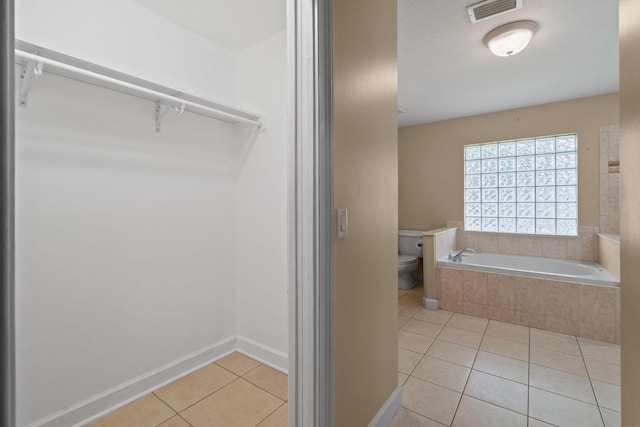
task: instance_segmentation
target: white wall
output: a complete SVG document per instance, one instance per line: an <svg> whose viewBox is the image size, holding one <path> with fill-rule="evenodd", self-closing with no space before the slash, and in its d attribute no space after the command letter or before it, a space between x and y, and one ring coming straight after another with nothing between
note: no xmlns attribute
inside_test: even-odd
<svg viewBox="0 0 640 427"><path fill-rule="evenodd" d="M17 374L18 426L26 425L151 371L226 338L240 335L286 357L287 330L286 145L286 50L284 33L239 54L230 52L154 14L132 0L89 1L71 0L22 0L17 3L17 38L211 99L267 113L268 128L253 141L244 129L188 113L178 117L169 111L160 134L156 134L151 102L47 74L33 84L28 108L17 110Z"/></svg>
<svg viewBox="0 0 640 427"><path fill-rule="evenodd" d="M241 133L240 154L238 160L238 177L236 189L236 218L238 226L236 233L236 245L238 253L236 269L237 293L238 335L260 343L272 349L286 354L288 334L287 323L287 115L287 82L286 33L282 32L239 53L237 59L237 103L252 110L264 112L266 119L266 130L255 138Z"/></svg>

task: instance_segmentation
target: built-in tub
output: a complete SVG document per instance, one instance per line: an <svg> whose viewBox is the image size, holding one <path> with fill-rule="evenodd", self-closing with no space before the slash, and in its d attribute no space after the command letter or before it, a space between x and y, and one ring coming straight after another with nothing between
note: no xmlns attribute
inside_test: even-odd
<svg viewBox="0 0 640 427"><path fill-rule="evenodd" d="M604 268L600 264L592 262L511 255L485 253L465 253L462 262L455 262L443 257L437 261L437 266L505 274L529 277L537 277L545 279L558 280L608 286L619 286L619 281Z"/></svg>

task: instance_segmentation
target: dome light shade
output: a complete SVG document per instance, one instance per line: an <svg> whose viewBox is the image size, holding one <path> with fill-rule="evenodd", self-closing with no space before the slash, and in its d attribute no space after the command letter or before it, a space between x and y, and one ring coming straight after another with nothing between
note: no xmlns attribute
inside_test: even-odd
<svg viewBox="0 0 640 427"><path fill-rule="evenodd" d="M486 35L483 40L492 53L497 56L511 56L523 50L529 43L534 34L537 29L537 23L530 21L517 21L495 28Z"/></svg>

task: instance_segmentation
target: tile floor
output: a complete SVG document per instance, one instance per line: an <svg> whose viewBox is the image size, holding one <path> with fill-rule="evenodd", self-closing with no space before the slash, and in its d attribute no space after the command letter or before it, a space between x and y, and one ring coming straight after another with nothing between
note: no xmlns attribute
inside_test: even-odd
<svg viewBox="0 0 640 427"><path fill-rule="evenodd" d="M287 427L288 412L287 399L287 376L240 353L235 352L147 395L87 425L91 427L142 427L146 426L177 427L202 426L247 427Z"/></svg>
<svg viewBox="0 0 640 427"><path fill-rule="evenodd" d="M421 305L423 290L420 286L410 291L399 290L398 346L399 358L399 383L403 385L403 407L391 423L391 427L412 426L498 427L589 426L620 426L620 349L617 345L444 311L427 311Z"/></svg>

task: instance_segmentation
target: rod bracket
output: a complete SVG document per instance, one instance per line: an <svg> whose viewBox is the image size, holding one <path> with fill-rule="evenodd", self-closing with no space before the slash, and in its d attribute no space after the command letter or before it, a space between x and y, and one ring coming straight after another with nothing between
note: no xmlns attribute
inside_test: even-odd
<svg viewBox="0 0 640 427"><path fill-rule="evenodd" d="M155 104L155 128L157 133L160 133L161 129L161 124L168 110L166 104L165 104L161 101L156 101Z"/></svg>
<svg viewBox="0 0 640 427"><path fill-rule="evenodd" d="M20 66L20 75L19 106L24 107L28 107L28 96L34 79L38 79L42 75L43 67L43 63L30 60L25 64Z"/></svg>

